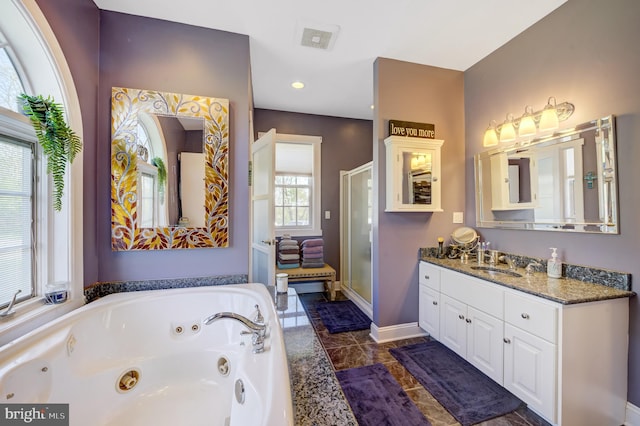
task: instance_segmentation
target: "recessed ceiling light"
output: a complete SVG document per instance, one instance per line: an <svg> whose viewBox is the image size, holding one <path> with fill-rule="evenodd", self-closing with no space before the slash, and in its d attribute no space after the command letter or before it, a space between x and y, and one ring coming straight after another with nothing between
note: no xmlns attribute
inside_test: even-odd
<svg viewBox="0 0 640 426"><path fill-rule="evenodd" d="M303 83L299 81L295 81L290 85L294 88L297 89L301 89L305 87L304 83Z"/></svg>
<svg viewBox="0 0 640 426"><path fill-rule="evenodd" d="M375 108L374 104L371 104L370 107L373 111Z"/></svg>

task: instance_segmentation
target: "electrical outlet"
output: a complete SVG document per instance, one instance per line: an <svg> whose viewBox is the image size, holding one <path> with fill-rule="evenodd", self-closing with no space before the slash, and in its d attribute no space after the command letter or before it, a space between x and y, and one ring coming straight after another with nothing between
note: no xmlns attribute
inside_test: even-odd
<svg viewBox="0 0 640 426"><path fill-rule="evenodd" d="M327 218L327 220L331 218L331 213L328 209L326 212L325 210L325 214L324 216L326 220Z"/></svg>
<svg viewBox="0 0 640 426"><path fill-rule="evenodd" d="M458 224L462 224L463 222L463 212L453 212L453 223Z"/></svg>

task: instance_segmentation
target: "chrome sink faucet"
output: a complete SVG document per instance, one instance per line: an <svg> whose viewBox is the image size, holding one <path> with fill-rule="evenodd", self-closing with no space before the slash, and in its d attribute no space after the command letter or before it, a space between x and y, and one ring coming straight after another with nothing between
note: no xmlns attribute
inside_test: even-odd
<svg viewBox="0 0 640 426"><path fill-rule="evenodd" d="M510 270L514 270L516 269L516 265L515 260L508 256L504 255L502 256L500 256L499 260L507 264Z"/></svg>
<svg viewBox="0 0 640 426"><path fill-rule="evenodd" d="M533 275L534 272L536 272L536 267L541 267L543 266L539 263L535 261L532 261L526 266L525 271L526 275L529 276Z"/></svg>
<svg viewBox="0 0 640 426"><path fill-rule="evenodd" d="M264 352L264 341L266 333L266 325L258 307L258 305L256 305L258 312L255 318L255 322L239 314L231 312L220 312L209 317L204 320L205 325L209 325L218 320L225 319L232 319L241 323L251 331L242 331L241 334L252 334L253 353L260 353Z"/></svg>

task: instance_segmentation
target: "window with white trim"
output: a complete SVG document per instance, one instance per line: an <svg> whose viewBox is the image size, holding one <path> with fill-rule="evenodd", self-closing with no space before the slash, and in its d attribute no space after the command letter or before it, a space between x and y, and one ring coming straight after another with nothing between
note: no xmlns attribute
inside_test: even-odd
<svg viewBox="0 0 640 426"><path fill-rule="evenodd" d="M65 108L67 123L82 137L82 124L78 99L68 65L52 30L34 0L15 1L0 2L0 310L5 311L14 295L20 290L16 303L12 308L13 314L0 321L0 345L5 344L35 328L84 304L83 283L83 249L82 172L83 153L79 153L65 175L61 211L54 211L52 199L52 182L46 171L46 162L30 121L22 112L16 97L22 92L32 95L50 96ZM44 296L46 284L67 284L69 292L67 302L55 305L46 304Z"/></svg>
<svg viewBox="0 0 640 426"><path fill-rule="evenodd" d="M34 144L35 139L17 135L9 136L0 126L0 308L4 309L10 304L14 295L18 295L17 301L27 300L36 294L34 271L35 267L33 237L36 233L34 217L34 207L37 202L33 184L36 176ZM0 106L5 107L0 112L8 121L19 119L16 114L18 107L17 98L25 89L11 57L12 55L6 42L2 42L0 50Z"/></svg>
<svg viewBox="0 0 640 426"><path fill-rule="evenodd" d="M277 133L276 137L275 170L275 228L277 237L286 234L297 236L322 236L320 208L321 185L321 146L322 138L315 136L291 135Z"/></svg>

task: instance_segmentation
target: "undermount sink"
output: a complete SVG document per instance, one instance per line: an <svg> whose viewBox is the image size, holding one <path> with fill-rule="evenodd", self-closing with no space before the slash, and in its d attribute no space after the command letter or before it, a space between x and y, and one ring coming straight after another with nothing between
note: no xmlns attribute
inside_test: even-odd
<svg viewBox="0 0 640 426"><path fill-rule="evenodd" d="M522 277L522 274L521 274L517 272L505 269L502 269L490 266L483 266L477 265L479 266L471 266L471 269L483 271L489 274L501 274L508 275L514 277Z"/></svg>

